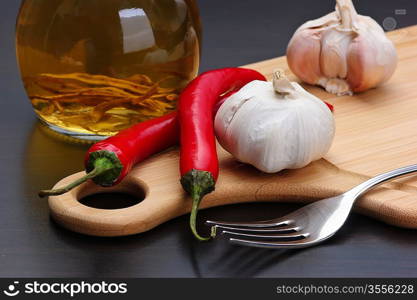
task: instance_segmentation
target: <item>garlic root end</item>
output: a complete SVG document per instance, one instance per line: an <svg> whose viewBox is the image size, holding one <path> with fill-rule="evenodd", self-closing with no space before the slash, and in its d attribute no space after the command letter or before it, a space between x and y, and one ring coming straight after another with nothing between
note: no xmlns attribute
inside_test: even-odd
<svg viewBox="0 0 417 300"><path fill-rule="evenodd" d="M349 96L353 95L353 93L347 81L343 79L337 78L333 78L329 79L321 77L317 83L319 85L326 89L327 92L340 96L349 95Z"/></svg>

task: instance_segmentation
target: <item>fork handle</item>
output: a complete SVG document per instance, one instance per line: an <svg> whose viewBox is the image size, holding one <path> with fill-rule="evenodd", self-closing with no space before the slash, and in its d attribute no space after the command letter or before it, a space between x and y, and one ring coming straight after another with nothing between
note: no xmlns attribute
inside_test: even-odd
<svg viewBox="0 0 417 300"><path fill-rule="evenodd" d="M412 173L417 172L417 164L412 165L396 169L376 176L366 181L352 189L346 193L353 194L353 202L362 195L377 186L392 179L408 175Z"/></svg>

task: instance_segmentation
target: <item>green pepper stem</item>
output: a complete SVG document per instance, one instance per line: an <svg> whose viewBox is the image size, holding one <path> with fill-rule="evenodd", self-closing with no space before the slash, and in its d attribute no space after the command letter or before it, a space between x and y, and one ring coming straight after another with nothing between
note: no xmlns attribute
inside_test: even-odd
<svg viewBox="0 0 417 300"><path fill-rule="evenodd" d="M49 190L43 190L39 192L39 196L41 197L61 195L69 191L87 181L105 173L114 168L114 165L107 158L103 157L98 159L94 161L94 168L91 172L62 188L55 189Z"/></svg>
<svg viewBox="0 0 417 300"><path fill-rule="evenodd" d="M210 172L198 170L193 169L181 177L181 183L183 187L188 193L192 198L192 206L189 223L192 232L197 239L201 241L208 241L216 236L216 232L215 227L212 227L210 237L203 237L199 235L196 228L196 224L198 209L203 197L207 194L214 190L215 182Z"/></svg>
<svg viewBox="0 0 417 300"><path fill-rule="evenodd" d="M196 225L197 216L199 205L202 199L203 198L199 195L194 195L193 197L192 208L189 221L191 230L195 237L200 241L207 241L215 237L216 235L216 229L214 225L211 229L211 233L209 237L203 237L197 232Z"/></svg>

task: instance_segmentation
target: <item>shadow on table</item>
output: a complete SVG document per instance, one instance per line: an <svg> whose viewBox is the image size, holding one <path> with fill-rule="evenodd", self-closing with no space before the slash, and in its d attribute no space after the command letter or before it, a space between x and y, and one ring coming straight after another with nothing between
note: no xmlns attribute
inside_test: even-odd
<svg viewBox="0 0 417 300"><path fill-rule="evenodd" d="M242 278L255 277L264 271L269 268L276 268L280 263L311 249L265 249L248 247L230 244L225 236L220 233L215 240L207 243L201 243L194 240L190 235L184 236L184 242L189 244L189 253L195 273L197 277L223 277ZM200 217L201 220L217 218L218 219L232 221L251 221L256 220L269 219L282 216L302 206L301 204L273 203L268 202L266 203L251 203L234 205L209 209L201 212ZM347 235L341 235L332 239L331 243L335 245L343 242Z"/></svg>

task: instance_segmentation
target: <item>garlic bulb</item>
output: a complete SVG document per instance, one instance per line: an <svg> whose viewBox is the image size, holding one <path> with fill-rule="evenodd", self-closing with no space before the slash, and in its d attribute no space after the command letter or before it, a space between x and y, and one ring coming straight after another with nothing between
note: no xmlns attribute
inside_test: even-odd
<svg viewBox="0 0 417 300"><path fill-rule="evenodd" d="M351 0L336 0L336 11L318 19L307 22L297 29L287 48L287 58L290 69L302 80L308 83L323 86L328 92L341 95L364 91L377 86L390 78L394 72L397 64L397 57L396 50L393 44L386 36L383 30L376 21L369 17L357 14Z"/></svg>
<svg viewBox="0 0 417 300"><path fill-rule="evenodd" d="M245 163L251 164L260 170L269 173L273 173L285 169L291 169L304 167L312 161L319 159L325 155L330 147L334 136L335 128L333 115L325 103L305 90L297 83L288 81L281 73L276 73L273 82L254 81L244 86L241 90L229 97L220 108L215 119L215 130L219 143L238 160Z"/></svg>

